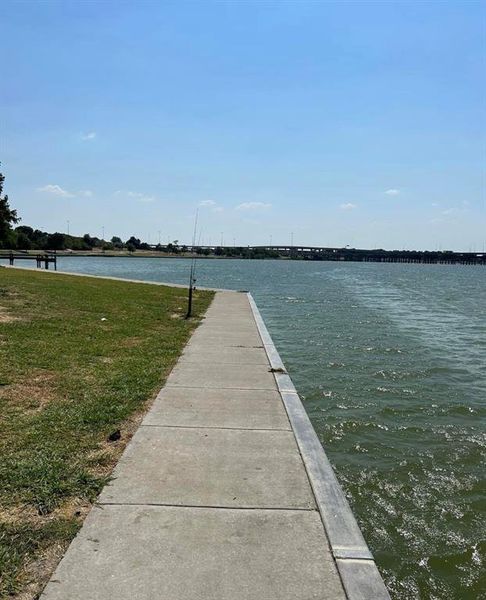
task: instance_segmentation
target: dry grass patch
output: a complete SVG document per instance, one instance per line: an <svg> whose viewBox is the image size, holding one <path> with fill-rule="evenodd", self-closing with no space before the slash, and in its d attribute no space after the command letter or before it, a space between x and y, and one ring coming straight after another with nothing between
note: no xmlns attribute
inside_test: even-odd
<svg viewBox="0 0 486 600"><path fill-rule="evenodd" d="M0 306L0 323L7 323L12 322L18 319L19 318L9 313L5 307Z"/></svg>
<svg viewBox="0 0 486 600"><path fill-rule="evenodd" d="M4 385L0 387L0 398L9 403L12 408L23 411L38 411L43 409L52 399L56 397L55 387L57 378L55 373L42 370L34 370L28 374L20 381L15 383Z"/></svg>

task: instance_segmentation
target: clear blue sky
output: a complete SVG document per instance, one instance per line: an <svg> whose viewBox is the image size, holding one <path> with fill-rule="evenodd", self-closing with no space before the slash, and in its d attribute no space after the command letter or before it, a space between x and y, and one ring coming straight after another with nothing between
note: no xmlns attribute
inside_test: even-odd
<svg viewBox="0 0 486 600"><path fill-rule="evenodd" d="M463 0L459 2L304 2L183 2L2 2L0 158L11 203L29 226L66 232L68 219L71 233L112 236L136 236L156 243L158 237L190 241L195 208L200 205L201 241L231 244L289 243L292 231L295 243L337 246L482 250L486 240L485 175L486 141L486 3Z"/></svg>

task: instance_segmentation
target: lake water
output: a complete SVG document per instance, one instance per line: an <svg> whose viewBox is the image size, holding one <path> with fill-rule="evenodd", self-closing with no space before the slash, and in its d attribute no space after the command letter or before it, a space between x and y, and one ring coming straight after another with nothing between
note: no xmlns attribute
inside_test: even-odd
<svg viewBox="0 0 486 600"><path fill-rule="evenodd" d="M397 264L222 260L197 260L198 285L251 290L340 480L394 599L486 599L485 562L486 555L484 467L486 436L486 268L480 267ZM59 270L168 282L187 283L190 261L182 259L90 258L59 258Z"/></svg>

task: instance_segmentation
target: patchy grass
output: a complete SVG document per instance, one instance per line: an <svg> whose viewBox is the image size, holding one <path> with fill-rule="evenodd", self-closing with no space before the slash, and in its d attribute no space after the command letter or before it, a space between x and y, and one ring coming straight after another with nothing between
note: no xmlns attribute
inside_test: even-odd
<svg viewBox="0 0 486 600"><path fill-rule="evenodd" d="M107 480L116 461L139 422L143 413L171 370L197 322L197 318L187 321L182 318L186 305L180 289L0 268L0 598L35 598L76 532L89 508ZM205 311L212 297L211 292L196 292L194 313L199 316ZM109 435L119 429L122 435L119 440L108 442Z"/></svg>

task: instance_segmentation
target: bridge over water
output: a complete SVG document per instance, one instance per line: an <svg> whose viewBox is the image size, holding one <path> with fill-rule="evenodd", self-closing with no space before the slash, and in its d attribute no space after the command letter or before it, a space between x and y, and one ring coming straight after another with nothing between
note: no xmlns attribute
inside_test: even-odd
<svg viewBox="0 0 486 600"><path fill-rule="evenodd" d="M218 246L200 245L196 246L187 245L178 247L190 252L194 251L198 254L228 256L235 257L239 256L246 257L250 254L271 257L281 257L293 259L336 261L409 263L441 264L486 265L486 252L464 252L442 251L402 250L367 249L328 247L296 245ZM170 246L164 245L150 247L164 251L170 251Z"/></svg>

